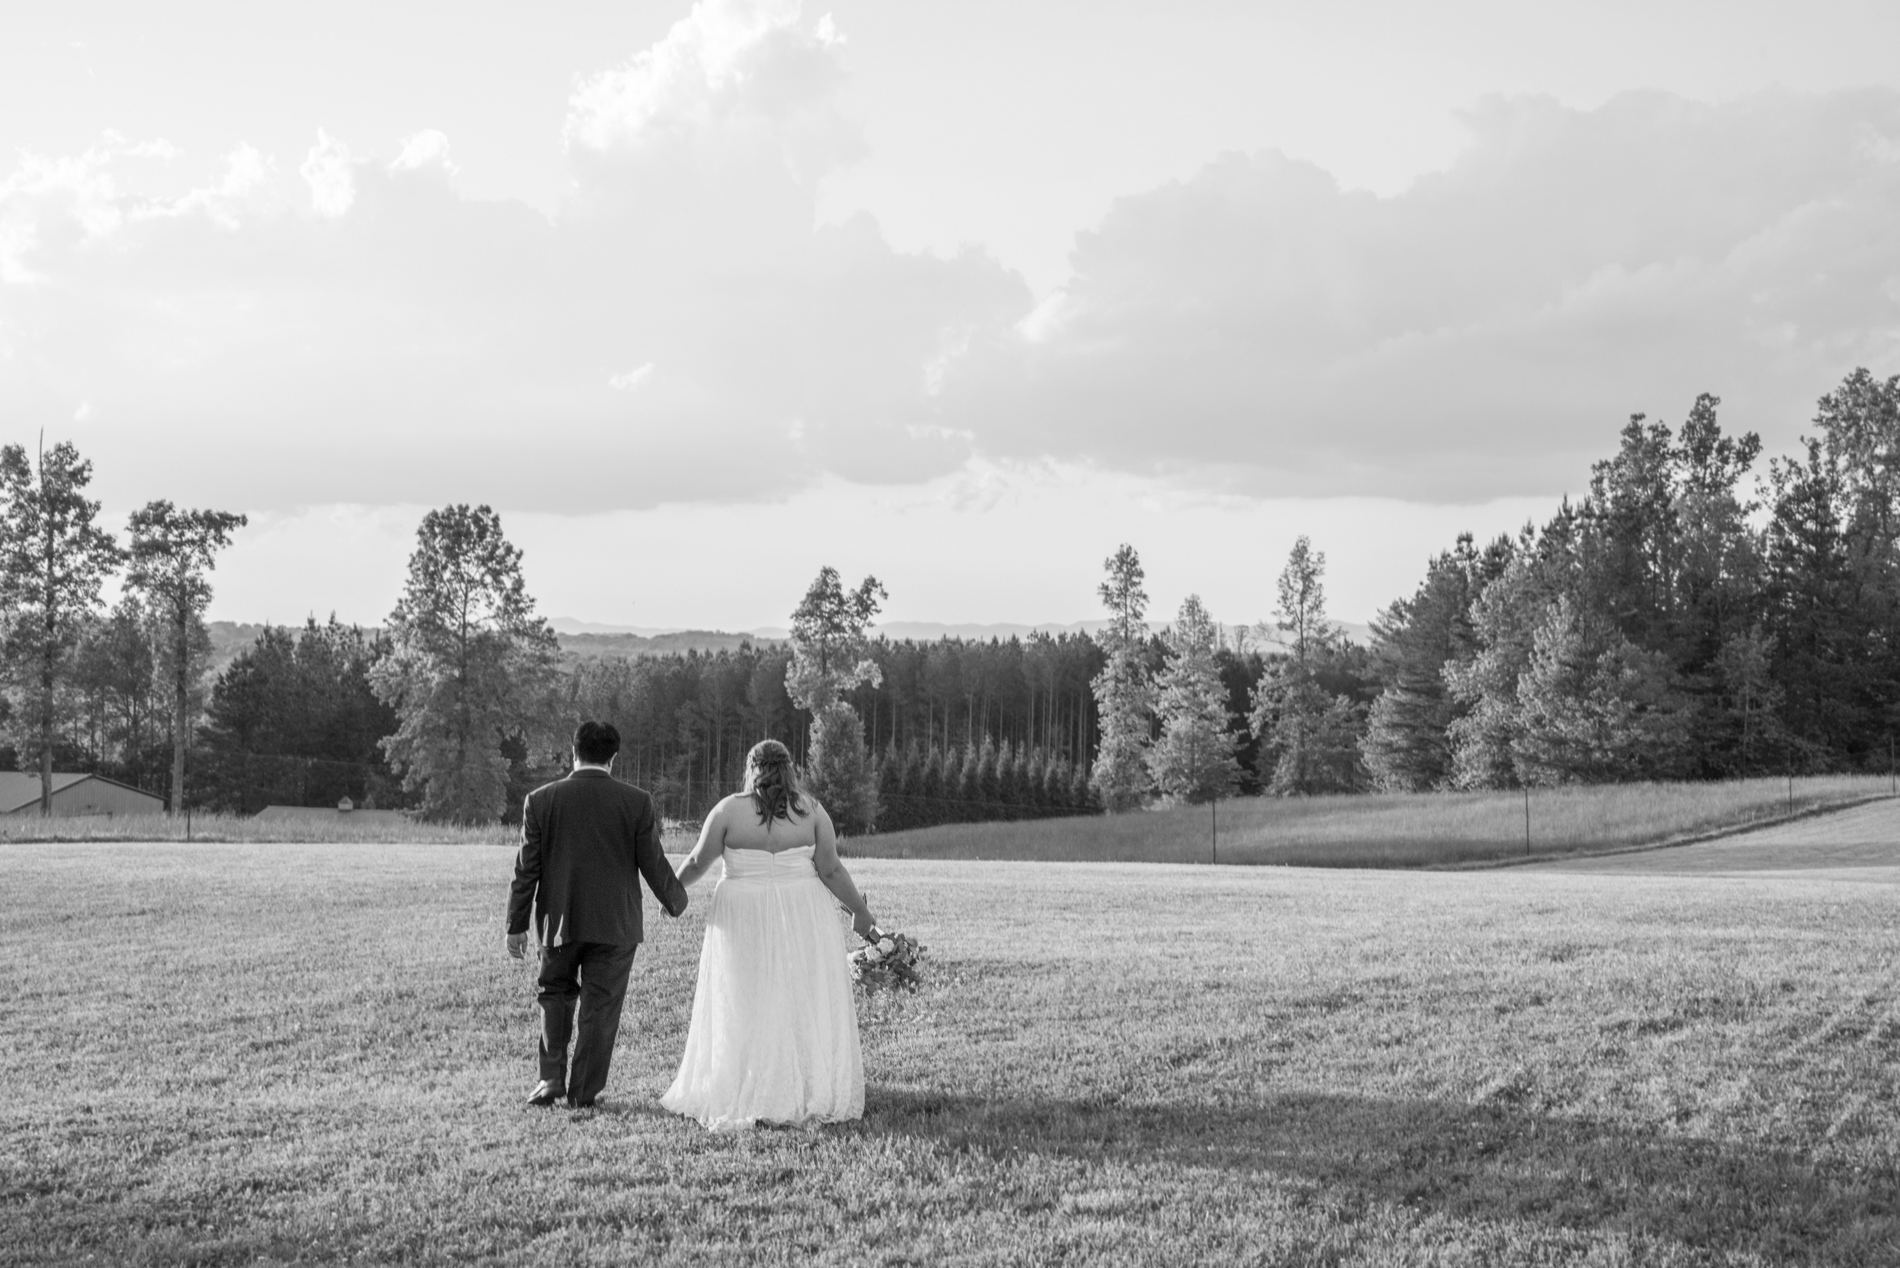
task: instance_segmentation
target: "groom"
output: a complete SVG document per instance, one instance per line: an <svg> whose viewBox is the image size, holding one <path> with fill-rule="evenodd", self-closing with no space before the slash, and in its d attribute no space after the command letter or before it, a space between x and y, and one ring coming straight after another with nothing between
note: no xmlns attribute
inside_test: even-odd
<svg viewBox="0 0 1900 1268"><path fill-rule="evenodd" d="M529 1103L544 1107L564 1098L576 1109L591 1106L606 1082L631 967L642 933L642 904L636 873L640 874L671 917L682 914L689 899L662 850L653 800L645 791L613 779L610 771L621 740L611 724L582 722L573 737L573 770L567 777L530 792L524 806L522 836L508 908L507 951L516 959L525 956L531 907L540 960L537 997L542 1013L539 1078ZM567 1062L570 1036L576 1039L571 1071Z"/></svg>

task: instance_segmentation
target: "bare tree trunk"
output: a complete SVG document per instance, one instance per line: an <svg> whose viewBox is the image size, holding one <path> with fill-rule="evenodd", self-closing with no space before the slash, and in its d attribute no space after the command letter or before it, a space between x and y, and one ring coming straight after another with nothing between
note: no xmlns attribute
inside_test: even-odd
<svg viewBox="0 0 1900 1268"><path fill-rule="evenodd" d="M182 813L187 742L190 632L188 618L181 617L176 633L174 677L173 748L171 767L169 812L174 817Z"/></svg>
<svg viewBox="0 0 1900 1268"><path fill-rule="evenodd" d="M53 756L51 749L52 730L51 677L49 672L43 676L40 727L40 757L41 791L40 806L42 817L50 817L52 813L52 801Z"/></svg>
<svg viewBox="0 0 1900 1268"><path fill-rule="evenodd" d="M54 704L53 695L54 677L53 664L54 654L52 637L53 622L49 617L47 621L46 644L41 653L41 686L39 712L41 791L40 804L42 817L52 817L52 802L53 755L52 750Z"/></svg>

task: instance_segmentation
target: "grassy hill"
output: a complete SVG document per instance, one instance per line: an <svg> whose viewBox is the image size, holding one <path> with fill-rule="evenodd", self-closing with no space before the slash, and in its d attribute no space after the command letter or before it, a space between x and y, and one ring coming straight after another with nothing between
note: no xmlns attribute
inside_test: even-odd
<svg viewBox="0 0 1900 1268"><path fill-rule="evenodd" d="M1889 795L1887 777L1830 776L1703 783L1641 784L1533 790L1527 798L1516 792L1235 799L1208 806L1037 821L951 825L854 838L845 847L854 857L1148 862L1270 864L1334 867L1406 867L1512 861L1522 858L1639 847L1766 822Z"/></svg>

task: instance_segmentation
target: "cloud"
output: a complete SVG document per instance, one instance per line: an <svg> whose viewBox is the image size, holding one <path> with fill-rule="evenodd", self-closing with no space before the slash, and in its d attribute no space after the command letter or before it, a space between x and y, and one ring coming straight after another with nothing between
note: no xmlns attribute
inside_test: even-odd
<svg viewBox="0 0 1900 1268"><path fill-rule="evenodd" d="M240 229L245 212L259 209L261 198L266 205L270 197L271 162L254 147L241 144L226 157L225 173L213 184L192 190L169 204L153 204L147 212L154 215L184 216L200 213L225 229Z"/></svg>
<svg viewBox="0 0 1900 1268"><path fill-rule="evenodd" d="M1537 97L1488 101L1468 114L1473 143L1454 166L1389 199L1343 189L1325 171L1274 153L1223 156L1188 180L1120 200L1099 227L1078 237L1069 282L1008 333L977 345L946 380L946 415L993 455L1052 455L1264 493L1377 493L1438 500L1572 489L1630 411L1678 416L1700 390L1724 395L1726 420L1791 439L1817 396L1857 363L1900 372L1900 94L1874 90L1815 97L1774 92L1715 107L1643 92L1582 112Z"/></svg>
<svg viewBox="0 0 1900 1268"><path fill-rule="evenodd" d="M390 166L392 171L408 171L434 166L452 175L458 170L450 160L449 142L446 134L436 129L424 129L408 138L399 154Z"/></svg>
<svg viewBox="0 0 1900 1268"><path fill-rule="evenodd" d="M715 128L728 133L750 132L806 164L801 174L808 178L857 147L855 133L834 110L833 92L843 78L835 53L842 41L828 13L807 31L798 0L698 0L687 17L673 24L666 37L621 68L590 77L573 95L563 137L570 150L606 151L692 140Z"/></svg>
<svg viewBox="0 0 1900 1268"><path fill-rule="evenodd" d="M706 2L649 51L576 86L565 133L573 192L553 217L516 203L467 200L448 181L449 138L431 131L399 140L380 158L327 131L288 174L261 156L206 186L232 192L149 215L116 177L128 157L104 151L65 183L99 186L84 197L36 193L0 204L7 267L45 280L0 289L0 405L12 419L69 418L80 398L95 405L74 438L98 458L101 487L259 508L317 503L470 500L570 512L701 498L777 499L827 472L880 481L920 479L964 462L968 445L933 426L928 381L965 332L1016 319L1030 302L1021 280L976 248L950 258L894 253L870 219L819 226L814 185L860 145L835 108L841 39L791 5ZM628 348L665 372L628 370ZM80 207L107 218L88 230Z"/></svg>
<svg viewBox="0 0 1900 1268"><path fill-rule="evenodd" d="M340 217L348 212L355 199L355 187L350 153L343 143L319 129L317 145L311 149L299 172L309 186L312 206L318 215L326 217ZM404 166L399 158L397 166Z"/></svg>
<svg viewBox="0 0 1900 1268"><path fill-rule="evenodd" d="M1725 396L1725 421L1790 440L1817 396L1855 364L1900 371L1900 93L1766 94L1715 107L1641 93L1583 112L1531 97L1485 102L1470 113L1471 146L1454 166L1389 199L1342 188L1327 172L1274 153L1223 156L1188 179L1124 198L1076 241L1069 282L1038 302L1019 277L977 246L949 256L895 252L869 217L820 226L815 190L864 146L838 105L845 37L787 0L703 0L651 47L575 85L562 135L573 188L555 214L460 195L442 132L388 138L380 155L322 131L307 156L281 161L240 145L182 198L138 195L139 147L114 137L76 158L25 157L0 182L0 414L22 430L70 428L110 491L248 508L483 500L516 509L581 514L692 500L774 502L833 479L898 485L941 479L973 462L1057 462L1238 494L1363 495L1460 502L1574 489L1632 410L1676 418L1700 390Z"/></svg>
<svg viewBox="0 0 1900 1268"><path fill-rule="evenodd" d="M617 390L631 392L641 387L651 376L654 370L653 363L647 362L626 373L614 375L609 380L609 385Z"/></svg>

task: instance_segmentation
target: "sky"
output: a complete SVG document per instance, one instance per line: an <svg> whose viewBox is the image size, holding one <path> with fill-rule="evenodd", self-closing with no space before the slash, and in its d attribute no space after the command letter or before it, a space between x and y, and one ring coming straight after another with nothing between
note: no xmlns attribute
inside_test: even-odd
<svg viewBox="0 0 1900 1268"><path fill-rule="evenodd" d="M380 621L395 601L417 521L430 505L484 501L500 511L544 614L648 628L779 627L821 563L883 579L896 621L1065 623L1095 617L1102 561L1124 540L1141 550L1157 621L1193 591L1229 624L1268 618L1276 573L1300 533L1327 554L1333 615L1361 622L1409 591L1458 532L1510 532L1579 492L1631 413L1678 423L1700 391L1721 395L1723 423L1791 451L1819 396L1855 366L1900 372L1900 6L1868 3L1039 3L607 3L72 4L13 8L0 28L0 439L72 438L96 464L96 490L115 520L152 497L247 512L252 522L220 564L214 619Z"/></svg>

